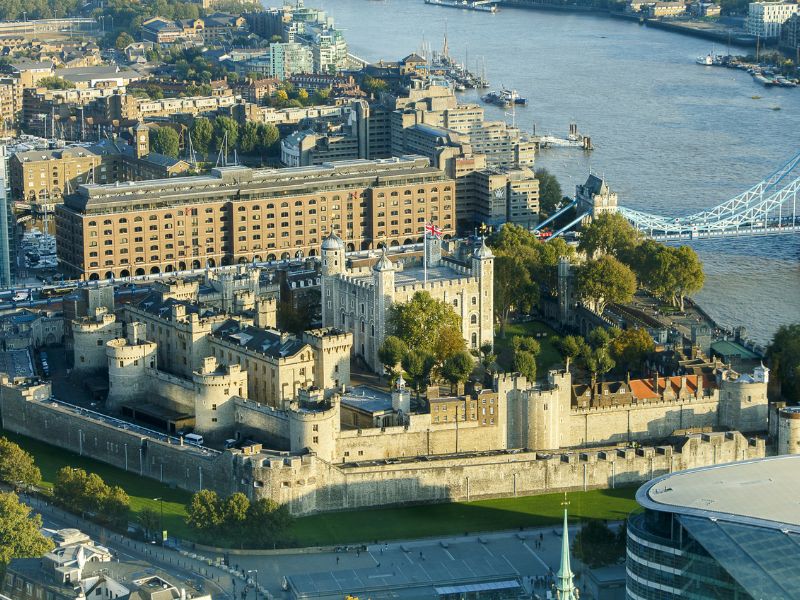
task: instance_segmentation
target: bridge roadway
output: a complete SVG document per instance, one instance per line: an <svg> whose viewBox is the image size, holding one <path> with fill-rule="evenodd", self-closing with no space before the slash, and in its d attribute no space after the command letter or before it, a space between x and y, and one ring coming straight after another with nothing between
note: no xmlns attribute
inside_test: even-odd
<svg viewBox="0 0 800 600"><path fill-rule="evenodd" d="M646 236L657 241L707 240L736 237L749 237L782 235L796 233L800 232L800 223L785 225L776 225L761 227L740 227L735 229L725 230L703 230L655 233L642 231Z"/></svg>

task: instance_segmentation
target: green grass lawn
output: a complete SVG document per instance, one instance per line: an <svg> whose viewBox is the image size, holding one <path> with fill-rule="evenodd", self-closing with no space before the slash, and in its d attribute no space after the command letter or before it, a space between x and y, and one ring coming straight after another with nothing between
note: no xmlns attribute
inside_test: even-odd
<svg viewBox="0 0 800 600"><path fill-rule="evenodd" d="M387 540L450 535L541 526L558 524L563 515L563 494L547 494L535 496L486 500L467 503L433 504L406 507L330 513L297 519L292 531L299 546L332 545L345 543L383 541ZM638 507L634 499L636 486L611 490L594 490L586 492L576 492L568 494L570 517L575 520L590 519L621 520Z"/></svg>
<svg viewBox="0 0 800 600"><path fill-rule="evenodd" d="M498 357L497 361L500 366L510 372L512 368L512 354L511 341L514 336L534 336L544 333L546 337L536 338L541 346L541 351L537 358L537 375L539 379L545 377L548 370L554 366L563 362L563 357L552 342L552 336L558 335L552 328L541 322L533 321L522 323L510 323L506 326L504 339L499 336L499 327L496 332L495 341L495 350Z"/></svg>
<svg viewBox="0 0 800 600"><path fill-rule="evenodd" d="M43 487L52 489L58 470L65 466L80 468L98 474L107 484L121 486L130 497L131 509L130 521L136 521L138 513L148 507L160 515L161 503L154 498L163 498L164 528L172 535L188 539L192 534L185 523L185 505L191 500L191 494L182 490L173 488L155 481L79 455L8 431L0 430L0 434L19 445L34 456L35 461L42 473Z"/></svg>
<svg viewBox="0 0 800 600"><path fill-rule="evenodd" d="M563 494L548 494L535 496L486 500L467 503L433 504L415 506L330 513L296 519L289 534L297 546L332 545L379 540L401 539L511 529L557 524L561 517ZM51 489L58 470L67 465L99 474L108 484L121 486L131 498L131 520L136 520L137 514L147 507L159 512L160 504L155 498L163 498L164 525L170 534L187 540L196 539L185 523L185 506L192 494L105 464L11 432L0 431L2 435L17 443L33 455L42 473L44 487ZM569 493L571 518L621 520L637 507L634 497L636 487Z"/></svg>

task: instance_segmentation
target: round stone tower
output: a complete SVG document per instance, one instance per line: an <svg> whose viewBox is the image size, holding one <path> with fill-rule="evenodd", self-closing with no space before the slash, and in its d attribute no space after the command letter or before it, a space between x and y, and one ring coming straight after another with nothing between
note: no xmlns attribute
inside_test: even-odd
<svg viewBox="0 0 800 600"><path fill-rule="evenodd" d="M235 418L234 396L245 397L247 392L247 373L242 371L238 364L220 367L214 356L204 358L201 367L193 373L193 379L195 394L195 431L209 437L221 436L233 426Z"/></svg>
<svg viewBox="0 0 800 600"><path fill-rule="evenodd" d="M778 411L777 453L780 455L787 454L800 454L800 407L784 407Z"/></svg>
<svg viewBox="0 0 800 600"><path fill-rule="evenodd" d="M328 400L324 400L324 391L316 388L304 389L298 391L298 402L292 403L288 413L289 419L290 449L292 453L300 453L306 451L312 452L325 461L333 463L336 459L336 441L340 428L340 408L338 395L333 395Z"/></svg>
<svg viewBox="0 0 800 600"><path fill-rule="evenodd" d="M143 339L145 324L135 322L128 324L128 337L109 340L106 345L109 380L109 393L107 399L107 408L114 410L119 409L121 405L139 399L147 393L148 385L146 369L156 369L157 344Z"/></svg>
<svg viewBox="0 0 800 600"><path fill-rule="evenodd" d="M105 371L107 366L106 345L108 341L122 336L123 324L117 321L114 314L108 313L106 307L98 307L94 315L72 321L73 353L74 373L88 373Z"/></svg>

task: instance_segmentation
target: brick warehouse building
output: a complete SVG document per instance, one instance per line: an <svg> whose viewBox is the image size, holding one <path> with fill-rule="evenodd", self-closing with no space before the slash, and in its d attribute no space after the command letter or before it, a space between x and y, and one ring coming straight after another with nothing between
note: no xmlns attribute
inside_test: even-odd
<svg viewBox="0 0 800 600"><path fill-rule="evenodd" d="M317 255L325 233L336 232L344 241L348 251L372 249L383 243L389 247L421 242L426 221L434 221L448 237L455 233L455 182L421 157L412 156L371 161L363 160L327 164L317 167L254 170L242 167L216 167L208 175L104 185L82 185L55 210L58 257L68 275L86 280L176 271L194 268Z"/></svg>

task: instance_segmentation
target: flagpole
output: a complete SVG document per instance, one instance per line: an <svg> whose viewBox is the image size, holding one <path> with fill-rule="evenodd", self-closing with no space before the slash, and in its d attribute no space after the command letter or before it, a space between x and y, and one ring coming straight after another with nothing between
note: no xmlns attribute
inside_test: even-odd
<svg viewBox="0 0 800 600"><path fill-rule="evenodd" d="M424 279L424 284L427 285L427 243L428 233L426 228L424 235L423 249Z"/></svg>

